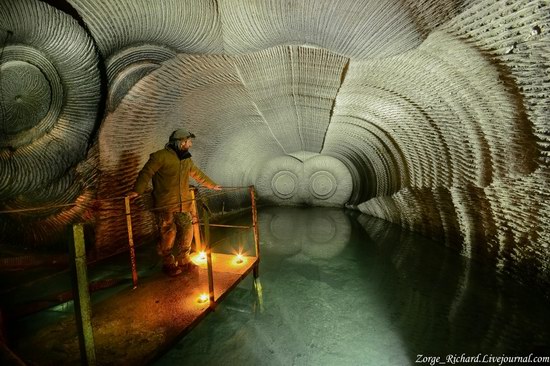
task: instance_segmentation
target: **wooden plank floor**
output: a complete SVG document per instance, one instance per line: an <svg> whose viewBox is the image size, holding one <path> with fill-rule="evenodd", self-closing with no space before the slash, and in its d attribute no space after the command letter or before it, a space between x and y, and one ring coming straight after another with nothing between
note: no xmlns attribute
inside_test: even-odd
<svg viewBox="0 0 550 366"><path fill-rule="evenodd" d="M208 277L206 265L202 264L188 274L172 278L160 273L144 278L140 278L137 289L127 288L92 306L92 320L97 361L98 365L142 365L146 364L164 352L204 317L210 310L208 303L199 303L198 298L201 293L208 293ZM44 365L76 365L81 363L74 317L71 316L18 340L15 349L18 355L31 364ZM244 262L240 264L235 263L235 256L214 253L212 257L216 303L218 302L252 270L257 260L255 257L244 257Z"/></svg>

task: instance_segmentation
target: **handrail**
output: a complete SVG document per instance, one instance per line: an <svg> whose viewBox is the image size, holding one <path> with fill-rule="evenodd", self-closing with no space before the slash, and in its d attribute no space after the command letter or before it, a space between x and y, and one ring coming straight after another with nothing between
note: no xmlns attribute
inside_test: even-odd
<svg viewBox="0 0 550 366"><path fill-rule="evenodd" d="M115 215L109 216L109 219L113 219L119 217L124 217L128 224L129 211L127 211L125 201L128 196L126 195L97 200L93 200L83 203L76 203L36 207L24 209L2 210L0 214L5 214L36 211L45 210L49 210L53 208L58 208L80 206L84 208L89 207L94 208L98 212L106 212L119 211L120 215ZM106 208L97 208L97 204L103 202L110 202L120 200L124 202L121 208L116 208L110 207ZM106 256L88 261L88 264L93 264L107 259L113 256L118 255L128 250L128 248L122 248ZM229 186L227 187L223 187L222 193L240 190L249 189L249 187L243 186ZM210 224L210 226L217 227L234 227L234 228L246 230L250 228L249 226L233 226L218 224ZM176 206L175 204L158 208L142 209L138 208L139 211L144 212L146 211L151 212L163 208ZM201 199L210 197L214 194L201 194L201 198L196 198L189 200L184 201L197 201ZM204 226L203 222L196 222L197 230L199 225ZM134 287L136 284L137 280L133 277ZM68 269L62 270L61 272L67 271ZM31 281L31 286L35 281ZM151 193L148 192L141 196ZM219 195L219 193L215 193L215 195Z"/></svg>
<svg viewBox="0 0 550 366"><path fill-rule="evenodd" d="M93 207L97 211L112 211L112 208L100 208L96 207L98 204L111 201L124 200L127 196L128 195L121 196L91 200L87 202L77 203L72 203L53 205L48 205L35 207L16 209L4 210L0 210L0 214L6 214L27 212L44 211L61 208L70 207ZM202 194L201 200L202 199L218 196L228 192L236 191L246 189L249 187L239 186L229 187L223 187L221 192L206 194ZM175 207L180 205L180 202L172 204L153 208L143 211L155 211L171 207ZM182 203L193 202L196 199L190 199L182 201ZM135 198L143 196L141 195Z"/></svg>
<svg viewBox="0 0 550 366"><path fill-rule="evenodd" d="M80 316L78 323L80 328L79 333L81 356L83 360L88 360L89 364L95 364L95 348L93 340L93 330L90 318L90 304L86 274L86 255L84 239L84 232L82 224L73 224L75 246L70 248L73 252L72 258L76 263L78 260L78 272L81 284L76 288L82 293L78 295L84 300L78 303L81 308L80 314L75 312L76 316ZM252 216L252 226L219 224L210 224L210 216L208 211L204 210L203 221L198 220L197 223L204 227L205 240L205 244L207 259L209 307L212 309L217 305L214 292L214 279L212 255L212 249L217 243L210 243L210 227L214 227L244 229L253 229L254 233L255 249L255 260L253 264L253 268L248 268L246 273L252 270L254 277L254 286L258 295L258 299L261 309L262 305L261 285L258 278L259 250L256 200L254 186L246 187L250 193ZM137 287L137 269L135 261L135 256L133 239L132 218L130 199L127 195L117 199L124 199L124 212L123 216L125 217L128 231L128 239L130 250L132 276L134 289ZM205 197L188 200L196 202ZM221 193L217 193L208 196L218 195ZM63 205L59 207L65 207L70 205ZM241 189L245 187L234 188Z"/></svg>
<svg viewBox="0 0 550 366"><path fill-rule="evenodd" d="M93 200L86 203L76 203L46 206L23 209L8 210L0 211L0 214L11 213L26 212L74 206L80 206L85 207L89 206L93 207L99 203L104 202L111 202L117 200L123 200L125 206L120 210L121 214L112 216L109 218L121 217L125 217L128 234L128 248L130 255L133 287L136 288L138 280L134 240L133 239L132 218L131 205L129 195L121 196L98 200ZM254 238L257 243L258 239L256 232L257 228L256 226L255 203L254 186L236 186L234 187L224 187L222 191L209 194L202 194L200 198L192 195L192 199L186 200L183 202L197 202L204 199L233 191L248 189L251 195L251 208L253 212L253 221L252 226L237 225L217 224L209 223L208 217L203 221L198 220L194 225L197 225L196 240L201 248L203 247L200 241L200 231L199 226L206 227L211 227L230 228L247 230L254 229ZM171 207L179 206L180 203L173 204L149 209L137 209L140 211L147 211L151 212ZM101 209L96 208L97 211L113 211L113 208ZM257 257L259 252L258 242L255 249ZM126 250L119 250L114 255L121 253ZM211 247L215 246L219 242L215 242ZM190 189L197 191L195 186Z"/></svg>
<svg viewBox="0 0 550 366"><path fill-rule="evenodd" d="M259 257L259 240L257 224L257 217L256 200L254 186L246 187L249 191L251 200L251 207L253 219L253 226L245 226L218 224L209 224L209 213L204 211L204 219L202 223L199 221L195 223L197 230L194 234L199 236L195 236L195 244L198 244L202 249L206 249L208 260L209 282L213 281L210 277L212 274L211 263L211 249L213 245L210 242L210 227L218 227L231 228L248 229L252 228L254 233L255 247L256 257ZM130 254L131 265L133 284L133 289L137 288L138 277L137 272L136 258L134 249L133 234L131 219L130 199L127 195L125 198L125 214L127 222L128 238L128 243ZM197 188L189 188L192 192L192 199L187 201L194 201L195 205L201 198L197 198L194 193ZM204 227L204 231L205 241L204 246L201 242L201 234L198 228L199 225ZM213 302L213 287L210 287L210 294L211 306ZM258 278L258 266L256 265L254 269L254 277ZM238 187L237 189L243 189L244 187ZM198 212L196 212L198 218Z"/></svg>
<svg viewBox="0 0 550 366"><path fill-rule="evenodd" d="M216 227L233 228L245 229L249 229L252 227L250 226L243 226L235 225L217 224L207 224L211 227ZM199 225L203 226L207 225L204 223L199 223Z"/></svg>

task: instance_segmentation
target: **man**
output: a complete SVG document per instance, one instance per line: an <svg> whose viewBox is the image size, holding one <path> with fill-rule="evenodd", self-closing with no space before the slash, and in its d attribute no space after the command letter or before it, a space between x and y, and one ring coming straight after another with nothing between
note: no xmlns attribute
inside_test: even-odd
<svg viewBox="0 0 550 366"><path fill-rule="evenodd" d="M211 189L219 191L223 188L214 182L193 163L189 150L192 146L192 140L196 136L185 129L178 129L172 133L165 148L151 154L149 159L140 172L136 180L133 191L127 195L132 199L143 193L151 179L153 183L153 198L160 234L160 239L157 246L157 252L162 258L164 272L171 276L176 276L191 268L192 264L190 257L191 243L193 236L192 220L190 214L192 202L189 190L189 177L194 178L198 183Z"/></svg>

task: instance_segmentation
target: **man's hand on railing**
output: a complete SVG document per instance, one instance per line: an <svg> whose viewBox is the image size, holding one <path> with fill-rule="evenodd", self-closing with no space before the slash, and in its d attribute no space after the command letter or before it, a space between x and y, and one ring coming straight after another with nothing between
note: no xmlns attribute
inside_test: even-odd
<svg viewBox="0 0 550 366"><path fill-rule="evenodd" d="M219 191L223 190L222 189L222 186L221 185L217 185L213 187L212 190Z"/></svg>
<svg viewBox="0 0 550 366"><path fill-rule="evenodd" d="M130 197L128 198L133 199L137 197L138 196L140 195L137 192L133 191L131 193L130 191L127 195L127 197Z"/></svg>

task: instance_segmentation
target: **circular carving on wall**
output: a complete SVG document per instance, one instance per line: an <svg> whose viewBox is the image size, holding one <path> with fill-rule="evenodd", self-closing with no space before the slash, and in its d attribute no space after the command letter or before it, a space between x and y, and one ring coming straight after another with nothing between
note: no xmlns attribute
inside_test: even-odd
<svg viewBox="0 0 550 366"><path fill-rule="evenodd" d="M284 170L286 171L281 171L275 174L272 179L272 189L275 195L279 197L284 199L292 197L297 190L298 184L298 177L293 172Z"/></svg>
<svg viewBox="0 0 550 366"><path fill-rule="evenodd" d="M3 131L8 134L14 134L30 128L43 118L48 111L51 98L51 90L47 80L38 68L29 63L18 61L12 61L2 65L0 71L2 74L2 89L4 109L4 118L1 122Z"/></svg>
<svg viewBox="0 0 550 366"><path fill-rule="evenodd" d="M18 45L8 47L4 50L3 61L0 68L2 73L1 84L3 100L3 119L0 124L1 132L0 147L8 147L16 148L27 144L51 130L54 126L58 118L62 108L64 94L60 77L52 63L40 52L30 47Z"/></svg>
<svg viewBox="0 0 550 366"><path fill-rule="evenodd" d="M176 56L176 52L165 47L156 45L143 45L122 50L111 57L107 62L107 73L109 84L108 109L113 112L118 106L123 98L138 81L151 72L160 67L161 63Z"/></svg>
<svg viewBox="0 0 550 366"><path fill-rule="evenodd" d="M17 198L19 203L22 196L30 197L29 205L47 202L58 202L60 198L51 188L82 160L87 153L91 136L95 132L100 95L100 74L97 55L91 38L75 19L44 2L28 0L3 0L0 9L2 27L12 32L3 39L3 53L0 67L2 72L2 95L0 145L0 201L6 202ZM39 198L35 195L38 190L42 193Z"/></svg>
<svg viewBox="0 0 550 366"><path fill-rule="evenodd" d="M48 210L30 211L22 215L18 213L3 215L0 219L0 237L9 237L13 243L27 243L31 245L50 243L60 238L68 224L81 219L77 217L86 211L84 206L93 196L93 183L97 173L92 163L82 163L89 155L92 160L95 152L88 150L97 126L97 115L101 100L101 77L96 50L90 36L73 17L44 2L32 0L2 0L0 11L3 31L0 36L2 55L0 62L0 209L12 210L49 206L56 207ZM77 205L62 207L58 206L72 203Z"/></svg>
<svg viewBox="0 0 550 366"><path fill-rule="evenodd" d="M327 171L319 171L311 175L309 182L309 190L311 194L317 198L322 199L327 199L334 195L337 188L337 183L336 179L333 174Z"/></svg>

